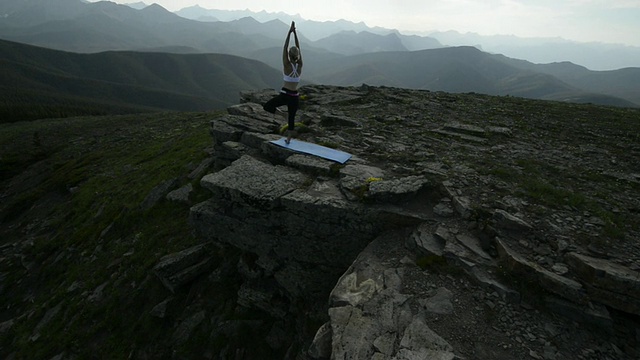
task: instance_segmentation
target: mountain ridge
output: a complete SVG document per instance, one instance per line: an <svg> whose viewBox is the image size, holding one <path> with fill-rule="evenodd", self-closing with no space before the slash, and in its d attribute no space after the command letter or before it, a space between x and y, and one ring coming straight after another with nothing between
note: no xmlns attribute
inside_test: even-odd
<svg viewBox="0 0 640 360"><path fill-rule="evenodd" d="M77 110L67 110L69 115L80 115L84 111L101 114L126 111L197 111L222 108L235 102L240 91L250 89L278 88L281 81L277 61L279 50L274 48L259 55L270 61L270 65L255 60L224 54L202 54L184 47L182 53L116 51L88 54L65 52L0 40L0 59L4 64L1 74L3 80L0 91L6 99L14 99L3 106L3 121L16 121L46 116L47 110L63 105ZM637 107L633 80L639 74L634 68L612 72L613 79L601 78L589 71L577 71L574 81L577 86L553 76L553 68L540 73L533 64L514 62L503 57L484 53L472 47L461 47L426 50L414 52L383 52L346 56L320 53L305 59L305 83L350 86L364 84L461 93L472 92L574 102L588 102L619 106ZM579 88L580 82L610 87L612 92L617 90L620 97L585 91ZM40 108L38 114L30 114L29 108ZM618 89L615 84L628 84ZM41 103L37 107L24 105Z"/></svg>
<svg viewBox="0 0 640 360"><path fill-rule="evenodd" d="M510 35L480 35L476 33L460 33L456 31L447 31L445 32L430 32L430 36L445 44L452 46L459 46L466 45L477 46L484 51L496 54L503 54L512 58L525 60L535 63L543 64L567 61L587 67L591 70L598 71L614 70L629 67L639 67L640 61L640 47L617 44L612 44L592 42L578 42L559 38L521 38Z"/></svg>

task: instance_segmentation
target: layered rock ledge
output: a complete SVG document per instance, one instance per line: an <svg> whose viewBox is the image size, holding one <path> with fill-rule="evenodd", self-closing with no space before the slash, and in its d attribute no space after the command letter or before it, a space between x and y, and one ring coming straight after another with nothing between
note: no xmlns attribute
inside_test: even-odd
<svg viewBox="0 0 640 360"><path fill-rule="evenodd" d="M240 250L243 255L238 266L244 280L238 295L239 305L263 311L278 319L295 318L298 328L311 326L303 318L313 311L325 324L298 334L296 352L287 354L289 358L338 359L623 359L638 356L640 297L637 244L627 242L603 254L593 242L585 246L572 240L580 220L585 230L600 226L590 213L560 218L561 211L537 216L529 199L496 194L507 186L490 174L479 174L470 164L450 155L451 148L472 154L467 161L487 161L478 154L506 153L515 157L530 141L506 123L480 126L477 119L440 120L435 117L452 104L451 95L384 88L340 88L308 85L301 93L308 95L301 113L302 129L298 138L353 153L353 158L343 165L290 151L268 142L280 138L278 131L283 121L264 112L259 104L271 95L270 91L242 93L243 103L229 108L229 114L210 120L216 171L203 177L200 184L211 192L210 200L191 207L191 220L198 235L208 244ZM159 275L167 285L188 265ZM381 97L406 105L382 108L375 101ZM636 203L623 202L620 206L638 207ZM537 149L542 155L551 150Z"/></svg>

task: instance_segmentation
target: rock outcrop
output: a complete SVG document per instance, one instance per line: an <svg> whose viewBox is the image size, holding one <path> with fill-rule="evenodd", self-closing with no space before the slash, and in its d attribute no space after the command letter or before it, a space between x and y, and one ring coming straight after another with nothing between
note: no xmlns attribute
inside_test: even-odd
<svg viewBox="0 0 640 360"><path fill-rule="evenodd" d="M301 133L299 138L353 153L353 158L343 165L290 151L268 142L281 137L277 133L280 122L259 107L270 92L249 92L241 95L245 103L229 108L229 114L210 120L216 171L203 177L200 184L211 192L210 200L191 207L191 220L198 236L208 243L240 250L244 254L241 266L244 282L238 295L240 306L259 309L278 319L296 317L294 328L310 327L303 312L313 309L325 324L295 336L297 355L318 359L506 359L510 358L563 359L629 358L639 355L634 343L640 336L636 320L640 313L640 277L637 246L627 241L603 256L571 239L571 225L583 220L585 230L601 226L588 214L564 217L546 210L549 203L531 204L531 197L518 197L519 191L508 192L510 184L498 180L499 163L484 175L472 167L474 162L502 161L503 154L524 153L529 141L504 122L487 126L434 119L431 107L443 112L453 101L445 94L387 89L308 86L301 93L308 94L301 117L311 132ZM155 268L168 287L180 286L184 269L204 268L203 259L194 260L165 276L162 269L175 267L171 257ZM396 98L407 106L380 111L379 97ZM454 146L472 154L466 159L454 158L447 148ZM626 200L618 206L638 206ZM615 256L627 250L627 257ZM575 209L568 204L563 212ZM588 344L599 344L596 351Z"/></svg>

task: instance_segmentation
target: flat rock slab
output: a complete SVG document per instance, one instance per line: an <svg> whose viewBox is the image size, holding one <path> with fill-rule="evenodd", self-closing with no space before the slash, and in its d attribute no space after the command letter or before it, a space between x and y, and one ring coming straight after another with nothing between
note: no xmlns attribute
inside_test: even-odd
<svg viewBox="0 0 640 360"><path fill-rule="evenodd" d="M270 164L262 162L250 156L246 155L235 161L228 167L216 173L210 174L202 178L201 185L215 193L221 191L232 196L239 195L243 198L253 199L259 201L263 201L270 202L287 194L300 187L307 178L303 174L288 167L280 166L274 166Z"/></svg>
<svg viewBox="0 0 640 360"><path fill-rule="evenodd" d="M329 175L333 174L332 167L335 163L331 161L303 154L296 154L289 157L285 160L285 164L289 166L294 168L299 169L305 172L318 174Z"/></svg>

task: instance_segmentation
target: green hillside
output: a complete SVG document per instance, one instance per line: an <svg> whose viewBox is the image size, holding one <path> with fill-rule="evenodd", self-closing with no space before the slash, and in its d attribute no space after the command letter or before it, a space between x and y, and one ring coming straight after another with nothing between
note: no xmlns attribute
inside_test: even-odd
<svg viewBox="0 0 640 360"><path fill-rule="evenodd" d="M41 118L132 113L155 111L204 111L224 108L238 101L238 92L247 89L275 88L280 77L276 70L260 62L229 55L215 54L185 54L122 52L109 52L94 54L78 54L46 49L0 40L0 96L3 100L0 104L0 122L11 122Z"/></svg>
<svg viewBox="0 0 640 360"><path fill-rule="evenodd" d="M185 177L208 155L203 151L209 144L208 119L217 114L189 113L150 114L46 120L0 125L0 144L3 149L0 165L4 201L0 207L0 246L18 246L28 253L25 264L39 264L23 268L19 259L1 259L0 293L4 306L0 313L0 323L20 311L26 293L42 306L59 306L60 313L70 320L39 324L35 319L17 323L10 333L0 330L0 357L39 359L48 358L60 353L77 353L82 358L94 358L96 350L101 358L124 359L139 344L144 344L148 358L162 358L166 352L162 321L149 315L148 308L164 291L160 284L144 279L160 257L196 243L187 223L189 206L163 201L149 211L140 205L155 186L170 179L176 179L181 184L192 181L199 193L198 181ZM114 275L122 279L104 289L104 295L87 303L80 301L84 289L95 289ZM20 231L27 222L35 225L27 234ZM224 289L215 289L218 300L224 301ZM189 296L178 295L174 301L185 302ZM43 326L48 329L40 335ZM140 290L129 291L132 286Z"/></svg>
<svg viewBox="0 0 640 360"><path fill-rule="evenodd" d="M597 93L606 94L633 102L636 106L640 105L640 88L637 87L640 83L640 68L626 68L608 71L592 71L584 67L569 62L565 62L546 64L536 64L526 61L513 59L503 56L496 56L496 59L515 67L521 69L550 75L574 87L582 89L592 89L592 91Z"/></svg>

